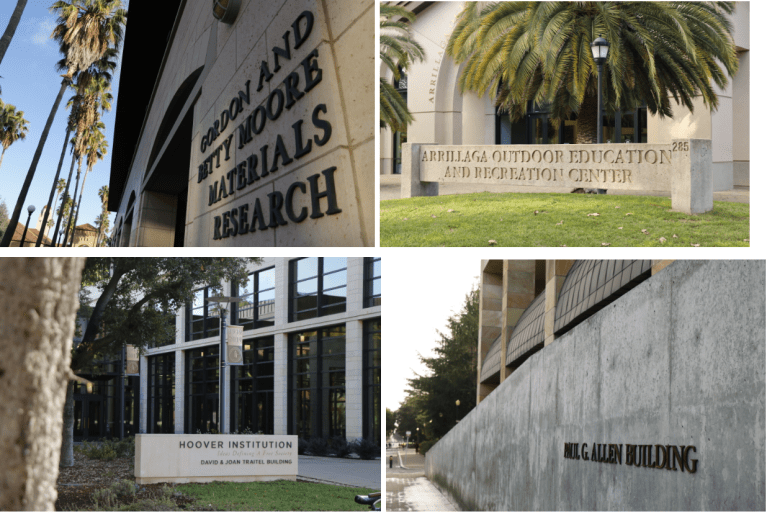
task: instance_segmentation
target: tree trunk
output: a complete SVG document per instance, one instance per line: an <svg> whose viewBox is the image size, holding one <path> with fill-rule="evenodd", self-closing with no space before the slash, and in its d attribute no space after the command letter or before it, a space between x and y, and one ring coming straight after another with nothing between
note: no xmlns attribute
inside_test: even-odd
<svg viewBox="0 0 767 514"><path fill-rule="evenodd" d="M52 124L68 83L68 78L63 78L60 89L48 118L23 185L21 190L9 224L12 227L16 227L18 223L31 183L34 177L39 160ZM7 230L0 243L0 247L9 247L13 236L14 230Z"/></svg>
<svg viewBox="0 0 767 514"><path fill-rule="evenodd" d="M3 158L5 153L6 149L4 146L2 152L0 152L0 166L1 168Z"/></svg>
<svg viewBox="0 0 767 514"><path fill-rule="evenodd" d="M576 124L576 144L595 144L597 141L597 121L598 107L597 96L586 96L578 113Z"/></svg>
<svg viewBox="0 0 767 514"><path fill-rule="evenodd" d="M56 245L56 241L59 235L59 230L61 221L63 216L64 208L64 203L68 194L68 190L71 183L71 178L73 173L75 161L76 159L73 153L70 170L65 188L63 194L64 199L58 215L53 239L52 240L52 246L55 247Z"/></svg>
<svg viewBox="0 0 767 514"><path fill-rule="evenodd" d="M8 25L0 41L0 63L1 63L14 35L14 34L26 5L27 0L18 0L17 4L11 17Z"/></svg>
<svg viewBox="0 0 767 514"><path fill-rule="evenodd" d="M54 207L58 200L58 195L55 203L51 204L51 200L53 197L59 178L67 145L71 131L68 124L68 126L66 134L58 166L49 197L49 208L44 215L42 227L45 227L49 214ZM42 243L44 235L42 231L39 235L35 246L39 247Z"/></svg>
<svg viewBox="0 0 767 514"><path fill-rule="evenodd" d="M63 424L62 441L60 453L60 467L70 467L74 466L73 444L74 416L74 382L70 380L67 383L66 396L64 406Z"/></svg>
<svg viewBox="0 0 767 514"><path fill-rule="evenodd" d="M54 510L62 429L62 414L70 368L71 349L74 333L83 258L9 258L2 261L6 277L0 283L0 388L3 392L3 400L0 404L0 454L3 460L0 470L0 510L12 511L31 510Z"/></svg>
<svg viewBox="0 0 767 514"><path fill-rule="evenodd" d="M78 159L78 168L76 178L76 184L75 184L72 207L71 207L63 242L62 247L66 247L68 242L70 242L74 239L74 235L75 227L71 227L71 234L70 231L70 227L74 219L75 207L75 195L77 194L77 190L79 186L79 181L81 173L81 164L82 160Z"/></svg>
<svg viewBox="0 0 767 514"><path fill-rule="evenodd" d="M86 168L86 172L83 178L83 183L82 181L81 189L77 204L77 207L75 211L74 224L75 228L77 226L77 222L79 215L80 210L80 206L83 194L84 189L84 185L86 181L88 175L91 170L90 168Z"/></svg>

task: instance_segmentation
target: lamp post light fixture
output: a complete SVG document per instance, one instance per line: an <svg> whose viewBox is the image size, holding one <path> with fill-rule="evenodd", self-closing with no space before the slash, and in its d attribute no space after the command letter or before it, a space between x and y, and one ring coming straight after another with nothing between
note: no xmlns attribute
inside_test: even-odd
<svg viewBox="0 0 767 514"><path fill-rule="evenodd" d="M240 7L240 0L213 0L213 14L215 18L224 23L231 25L236 18Z"/></svg>
<svg viewBox="0 0 767 514"><path fill-rule="evenodd" d="M21 241L19 246L23 248L24 244L27 232L28 227L32 213L36 210L34 205L29 205L28 208L28 216L22 236Z"/></svg>
<svg viewBox="0 0 767 514"><path fill-rule="evenodd" d="M598 123L597 144L603 144L603 111L602 88L602 72L604 63L606 62L609 50L609 42L600 36L591 43L591 49L593 58L598 70Z"/></svg>
<svg viewBox="0 0 767 514"><path fill-rule="evenodd" d="M219 312L221 321L221 333L219 357L220 361L219 380L219 418L218 422L219 426L219 433L224 434L229 432L229 424L227 420L226 387L225 371L227 366L226 361L226 324L227 306L232 303L238 303L244 299L241 297L211 296L205 300L210 304L217 304L219 308Z"/></svg>
<svg viewBox="0 0 767 514"><path fill-rule="evenodd" d="M602 72L604 63L606 62L609 51L609 42L600 36L591 43L592 55L598 69L598 109L597 144L603 144L603 110L602 87ZM606 189L597 189L598 194L606 194Z"/></svg>
<svg viewBox="0 0 767 514"><path fill-rule="evenodd" d="M458 414L458 408L460 405L460 400L456 400L455 404L456 406L456 423L457 425L459 421Z"/></svg>

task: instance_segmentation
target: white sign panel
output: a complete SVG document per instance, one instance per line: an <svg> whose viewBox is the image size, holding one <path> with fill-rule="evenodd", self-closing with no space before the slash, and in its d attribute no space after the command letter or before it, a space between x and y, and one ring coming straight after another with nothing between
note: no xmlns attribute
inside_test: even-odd
<svg viewBox="0 0 767 514"><path fill-rule="evenodd" d="M243 326L231 325L227 329L227 364L234 365L243 365L243 355L242 351L243 341Z"/></svg>
<svg viewBox="0 0 767 514"><path fill-rule="evenodd" d="M125 374L127 376L139 376L139 355L138 348L132 345L127 344L126 347Z"/></svg>
<svg viewBox="0 0 767 514"><path fill-rule="evenodd" d="M298 453L297 436L283 435L262 435L136 434L135 473L137 483L174 482L178 483L220 481L294 480L297 473Z"/></svg>

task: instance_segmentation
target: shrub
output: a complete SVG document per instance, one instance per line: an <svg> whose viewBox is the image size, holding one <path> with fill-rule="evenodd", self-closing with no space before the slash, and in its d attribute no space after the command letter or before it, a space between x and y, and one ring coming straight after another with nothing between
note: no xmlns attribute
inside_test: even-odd
<svg viewBox="0 0 767 514"><path fill-rule="evenodd" d="M425 455L428 450L435 445L438 441L439 440L429 440L421 443L419 449L419 453L423 455Z"/></svg>
<svg viewBox="0 0 767 514"><path fill-rule="evenodd" d="M112 509L116 506L117 500L117 495L109 487L104 489L98 489L92 493L91 498L94 504L94 510L107 510Z"/></svg>
<svg viewBox="0 0 767 514"><path fill-rule="evenodd" d="M136 485L133 481L129 480L121 480L114 483L110 486L110 490L114 492L117 497L123 500L127 497L134 498L136 494Z"/></svg>
<svg viewBox="0 0 767 514"><path fill-rule="evenodd" d="M298 451L299 455L304 455L306 454L309 443L306 439L300 438L298 440Z"/></svg>
<svg viewBox="0 0 767 514"><path fill-rule="evenodd" d="M317 456L325 456L328 452L328 448L327 443L324 439L320 438L312 438L309 442L306 451L312 455Z"/></svg>
<svg viewBox="0 0 767 514"><path fill-rule="evenodd" d="M330 445L331 453L335 454L338 457L345 457L349 455L353 450L350 444L345 437L339 436L334 436L330 441Z"/></svg>
<svg viewBox="0 0 767 514"><path fill-rule="evenodd" d="M357 453L361 459L370 460L380 456L381 454L380 447L377 442L370 440L359 438L353 444L355 453Z"/></svg>
<svg viewBox="0 0 767 514"><path fill-rule="evenodd" d="M135 454L135 443L134 436L121 441L117 438L110 439L103 439L97 442L85 442L76 450L83 454L89 458L110 461L120 457L133 457Z"/></svg>

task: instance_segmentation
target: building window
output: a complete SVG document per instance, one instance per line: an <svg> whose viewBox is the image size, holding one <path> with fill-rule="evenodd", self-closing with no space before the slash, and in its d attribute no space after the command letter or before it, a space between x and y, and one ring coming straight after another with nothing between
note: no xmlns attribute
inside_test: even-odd
<svg viewBox="0 0 767 514"><path fill-rule="evenodd" d="M381 258L366 257L364 260L365 268L364 303L364 307L381 306Z"/></svg>
<svg viewBox="0 0 767 514"><path fill-rule="evenodd" d="M233 394L232 424L233 430L242 433L250 432L255 433L274 434L274 337L267 337L243 342L243 356L244 364L240 366L232 366Z"/></svg>
<svg viewBox="0 0 767 514"><path fill-rule="evenodd" d="M346 435L345 356L346 339L345 325L294 334L290 336L289 385L289 433L305 439L316 437L327 438Z"/></svg>
<svg viewBox="0 0 767 514"><path fill-rule="evenodd" d="M295 260L290 262L290 321L298 321L338 313L346 312L347 280L347 258L318 258L314 257Z"/></svg>
<svg viewBox="0 0 767 514"><path fill-rule="evenodd" d="M507 113L496 113L496 144L575 144L577 139L577 116L573 115L568 119L555 123L550 118L547 108L534 106L529 102L527 114L524 119L512 123ZM603 142L608 143L647 143L647 109L645 105L637 109L630 111L620 111L614 114L605 114L603 120Z"/></svg>
<svg viewBox="0 0 767 514"><path fill-rule="evenodd" d="M148 357L148 389L147 424L147 433L162 434L173 434L175 430L175 352Z"/></svg>
<svg viewBox="0 0 767 514"><path fill-rule="evenodd" d="M376 441L380 444L381 427L380 422L380 404L381 390L380 386L381 354L381 319L364 321L364 345L363 406L364 417L363 422L363 437Z"/></svg>
<svg viewBox="0 0 767 514"><path fill-rule="evenodd" d="M275 301L275 269L271 268L250 274L245 285L232 289L238 291L237 296L245 298L239 304L238 308L233 310L233 316L232 323L243 326L243 330L250 330L274 325Z"/></svg>
<svg viewBox="0 0 767 514"><path fill-rule="evenodd" d="M220 319L217 314L218 310L214 305L209 305L206 299L216 294L211 287L207 287L194 291L193 301L187 304L186 313L186 341L196 340L219 335Z"/></svg>
<svg viewBox="0 0 767 514"><path fill-rule="evenodd" d="M219 403L219 345L214 345L209 347L193 349L186 351L186 395L185 418L185 433L219 433L219 427L218 413Z"/></svg>

